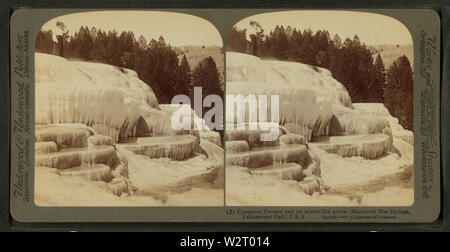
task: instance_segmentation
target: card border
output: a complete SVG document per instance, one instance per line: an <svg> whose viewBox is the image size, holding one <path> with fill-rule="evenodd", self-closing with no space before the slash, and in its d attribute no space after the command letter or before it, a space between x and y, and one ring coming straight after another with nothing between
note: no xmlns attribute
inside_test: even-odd
<svg viewBox="0 0 450 252"><path fill-rule="evenodd" d="M449 154L448 145L449 141L445 141L448 139L448 134L444 129L448 128L448 120L442 120L441 123L441 143L442 153L447 154ZM449 93L450 93L447 87L448 86L443 83L448 84L448 72L443 71L441 74L442 76L442 90L441 97L442 95L441 103L443 108L447 107L443 105L448 105L448 100L445 98L449 97ZM447 170L442 167L446 168L448 166L445 158L442 158L442 163L441 170L443 170L441 178L442 184L444 188L446 193L448 192L448 185L447 187L445 181L449 181L449 177L447 172L445 171ZM444 43L444 46L441 47L442 51L441 57L443 61L444 65L443 65L442 69L448 69L449 55L449 49L445 46L446 44ZM446 8L437 8L442 14L443 12L443 18L442 20L443 26L441 27L445 27L445 24L449 24L449 9L448 7ZM7 96L3 97L2 101L7 101L3 103L7 106L3 106L1 107L7 110L8 110L9 106L8 108L9 101ZM449 33L448 31L444 31L443 36L444 34L443 38L447 38L447 39L442 39L442 41L448 41L449 37L450 39ZM445 109L441 110L441 115L443 119L447 117L448 117L448 113L445 113ZM448 202L444 202L444 210L448 209ZM5 133L5 129L6 128L7 129L10 127L8 125L4 128L0 128L4 131L1 133ZM5 49L5 51L8 51L8 46L3 46L6 44L2 44L2 45ZM441 198L444 199L444 196L449 194L445 194L444 195L444 191L441 195ZM311 226L305 223L298 223L302 226L306 225ZM3 198L4 194L2 192L2 199L6 199L9 201L9 197L7 198ZM444 211L445 216L448 217L448 215L447 211ZM442 214L440 219L439 217L438 223L442 221ZM3 168L1 171L3 175L4 175L5 170ZM9 60L5 60L6 65L8 65ZM2 182L6 182L5 181L4 176L2 177ZM249 223L244 224L253 226L253 224ZM9 133L7 133L4 135L8 137ZM269 225L273 225L276 223L269 223ZM7 36L4 36L7 38L3 39L4 40L8 40ZM2 213L2 217L5 216L3 211ZM8 159L2 159L3 162L5 160L8 161ZM4 92L3 94L8 94L8 92ZM352 226L357 225L359 224L352 224ZM6 166L9 170L9 165ZM1 75L7 77L7 73L6 75ZM62 226L58 224L57 224L56 226ZM8 113L9 115L9 111L5 111ZM1 113L5 115L7 113ZM6 201L2 200L2 203ZM9 152L7 149L8 154L9 156ZM379 224L375 225L378 227ZM1 112L6 112L2 110ZM8 82L3 82L6 83L10 83ZM321 5L319 6L323 6L325 5ZM366 5L363 7L367 7ZM0 71L4 71L6 70L2 70ZM8 132L10 130L6 130ZM7 185L8 181L6 181ZM8 186L5 187L8 188ZM2 127L4 126L3 124ZM1 218L4 219L6 218ZM52 225L54 224L49 224ZM338 224L341 225L343 224Z"/></svg>

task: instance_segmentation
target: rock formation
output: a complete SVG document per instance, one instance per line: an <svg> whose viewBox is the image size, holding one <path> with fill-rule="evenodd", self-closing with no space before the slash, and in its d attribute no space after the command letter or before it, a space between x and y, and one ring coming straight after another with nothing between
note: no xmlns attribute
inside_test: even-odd
<svg viewBox="0 0 450 252"><path fill-rule="evenodd" d="M168 105L160 105L151 88L139 79L134 71L105 64L71 61L52 55L36 53L35 58L36 79L35 84L36 103L35 130L36 204L41 205L97 205L92 199L97 199L99 205L163 205L172 195L188 192L197 187L203 188L207 195L211 195L208 190L214 191L215 198L205 199L206 205L223 204L223 187L219 177L223 174L223 151L219 146L221 141L219 134L205 129L201 131L177 131L171 128L171 115L179 108ZM204 123L192 113L192 123ZM217 151L222 151L222 164L218 159ZM182 204L189 204L189 197ZM80 196L91 194L91 198ZM207 141L213 142L210 146Z"/></svg>
<svg viewBox="0 0 450 252"><path fill-rule="evenodd" d="M227 95L279 95L279 136L276 140L268 142L259 142L262 131L253 129L226 131L227 192L228 202L233 205L300 205L331 204L346 205L361 204L361 200L353 202L353 195L379 192L373 187L367 191L356 190L350 194L341 192L342 186L354 186L376 180L383 176L402 176L406 173L412 181L411 169L414 160L410 156L413 151L413 133L403 129L382 104L353 104L347 91L343 85L333 78L328 70L299 63L265 60L250 55L237 53L227 53L226 58L227 81L226 86ZM280 194L280 199L264 199L268 189L282 192L291 187L291 194L319 195L321 199L311 199L300 195L291 202L284 201L285 194ZM330 200L331 195L343 196L345 203L334 198ZM409 197L398 204L410 204L414 198ZM236 123L234 118L228 116L227 123ZM377 171L374 167L385 166ZM230 106L227 111L236 109Z"/></svg>

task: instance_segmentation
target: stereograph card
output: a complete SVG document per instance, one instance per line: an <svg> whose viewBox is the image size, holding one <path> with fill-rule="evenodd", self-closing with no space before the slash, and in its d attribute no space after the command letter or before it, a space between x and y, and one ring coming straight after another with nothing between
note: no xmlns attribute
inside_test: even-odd
<svg viewBox="0 0 450 252"><path fill-rule="evenodd" d="M440 158L440 79L441 27L439 15L431 9L359 9L337 10L277 9L43 9L23 8L12 12L10 33L11 67L11 167L10 208L12 217L19 222L317 222L423 223L435 221L441 211Z"/></svg>

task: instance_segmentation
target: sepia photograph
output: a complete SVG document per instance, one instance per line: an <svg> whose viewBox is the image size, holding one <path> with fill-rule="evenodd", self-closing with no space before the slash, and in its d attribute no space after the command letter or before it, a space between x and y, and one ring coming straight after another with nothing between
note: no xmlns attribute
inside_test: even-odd
<svg viewBox="0 0 450 252"><path fill-rule="evenodd" d="M204 107L194 108L194 98L201 101L207 96L222 97L224 93L224 54L222 38L214 26L209 22L196 16L172 12L146 11L96 11L77 13L61 16L48 21L41 28L35 42L35 166L34 199L37 206L224 206L224 157L222 129L210 127L203 119ZM218 115L214 121L224 122ZM180 120L183 127L177 127Z"/></svg>
<svg viewBox="0 0 450 252"><path fill-rule="evenodd" d="M391 17L374 13L345 11L284 11L254 15L239 21L229 33L226 43L226 131L225 135L226 183L226 206L411 206L414 202L414 192L413 63L413 42L410 32L402 23Z"/></svg>

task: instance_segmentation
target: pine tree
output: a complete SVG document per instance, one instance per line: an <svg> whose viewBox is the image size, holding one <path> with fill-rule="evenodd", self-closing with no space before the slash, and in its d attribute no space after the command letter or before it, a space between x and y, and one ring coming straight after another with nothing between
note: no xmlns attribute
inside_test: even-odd
<svg viewBox="0 0 450 252"><path fill-rule="evenodd" d="M386 84L386 71L381 57L379 53L376 58L373 70L373 74L369 89L369 101L372 102L383 102L384 100L384 91Z"/></svg>
<svg viewBox="0 0 450 252"><path fill-rule="evenodd" d="M147 40L141 35L140 35L137 42L137 46L141 49L143 50L147 49Z"/></svg>
<svg viewBox="0 0 450 252"><path fill-rule="evenodd" d="M294 28L292 32L292 35L288 41L288 46L287 51L288 49L288 55L289 59L296 61L299 61L299 58L296 56L299 54L299 50L303 42L303 36L301 32Z"/></svg>
<svg viewBox="0 0 450 252"><path fill-rule="evenodd" d="M162 104L167 104L171 103L172 98L180 92L177 91L180 81L180 68L177 54L170 45L166 44L165 40L162 36L157 40L152 39L146 51L145 72L138 76L142 76L144 82L148 83L153 89L158 100Z"/></svg>
<svg viewBox="0 0 450 252"><path fill-rule="evenodd" d="M343 78L344 66L342 63L342 41L340 37L336 34L333 39L334 40L330 43L328 51L329 55L329 64L328 68L332 74L334 78L338 80L342 80Z"/></svg>
<svg viewBox="0 0 450 252"><path fill-rule="evenodd" d="M213 59L211 56L209 56L201 61L195 68L192 75L193 81L193 87L202 87L202 100L208 95L213 94L218 96L223 97L223 92L221 88L221 78L219 72ZM203 108L203 114L207 109L208 108Z"/></svg>
<svg viewBox="0 0 450 252"><path fill-rule="evenodd" d="M105 63L109 62L106 60L109 58L107 54L106 47L108 43L108 37L105 31L103 31L100 29L97 30L97 35L95 36L93 49L91 53L93 60L97 62Z"/></svg>
<svg viewBox="0 0 450 252"><path fill-rule="evenodd" d="M146 54L148 46L147 44L147 40L141 35L138 39L132 51L132 54L134 58L134 65L133 70L134 70L138 73L139 78L144 79L144 75L146 67Z"/></svg>
<svg viewBox="0 0 450 252"><path fill-rule="evenodd" d="M238 52L245 53L247 49L246 30L240 30L235 27L233 27L228 36L227 41L227 51L234 52Z"/></svg>
<svg viewBox="0 0 450 252"><path fill-rule="evenodd" d="M113 30L114 31L109 31L107 37L107 42L105 46L105 57L106 63L117 66L121 65L120 64L120 56L118 48L118 40L117 31Z"/></svg>
<svg viewBox="0 0 450 252"><path fill-rule="evenodd" d="M185 54L183 56L180 63L180 80L178 88L177 86L177 91L181 94L189 95L192 89L192 75L188 61Z"/></svg>
<svg viewBox="0 0 450 252"><path fill-rule="evenodd" d="M193 87L202 87L202 92L204 96L211 94L215 94L220 96L224 95L220 85L221 81L220 74L218 70L215 62L211 56L209 56L201 61L194 70L192 75L193 79Z"/></svg>
<svg viewBox="0 0 450 252"><path fill-rule="evenodd" d="M135 46L135 42L136 44L134 33L130 31L126 32L122 32L119 38L119 43L118 43L120 58L120 66L123 67L131 69L134 68L135 61L135 57L133 55L133 49Z"/></svg>
<svg viewBox="0 0 450 252"><path fill-rule="evenodd" d="M288 48L289 42L285 30L283 26L276 26L273 33L274 39L272 50L273 50L273 55L277 58L283 60L287 59L288 57Z"/></svg>
<svg viewBox="0 0 450 252"><path fill-rule="evenodd" d="M392 115L393 116L399 119L399 123L406 129L413 130L413 109L414 105L413 98L413 72L409 61L407 57L404 55L395 60L389 68L387 72L387 83L384 92L384 103Z"/></svg>
<svg viewBox="0 0 450 252"><path fill-rule="evenodd" d="M91 52L93 45L93 39L91 35L91 33L88 27L87 26L85 27L80 29L81 40L80 51L80 57L85 60L91 60Z"/></svg>
<svg viewBox="0 0 450 252"><path fill-rule="evenodd" d="M53 34L51 30L40 30L38 33L38 34L35 41L35 47L36 51L40 52L49 53L53 53L54 44L55 44L53 40Z"/></svg>
<svg viewBox="0 0 450 252"><path fill-rule="evenodd" d="M209 56L201 61L195 68L193 72L193 87L202 87L202 100L204 100L206 96L211 95L216 95L222 98L224 94L221 85L222 81L218 70L215 62L211 56ZM215 123L223 124L223 115L219 114L216 114L212 121ZM210 108L203 107L202 116L205 115ZM224 139L224 130L218 130L219 134L221 135L221 139ZM217 104L213 105L217 107ZM191 95L191 100L193 98Z"/></svg>
<svg viewBox="0 0 450 252"><path fill-rule="evenodd" d="M313 65L315 60L316 54L315 56L314 51L313 47L314 47L313 33L311 29L307 29L309 30L304 30L303 35L303 42L299 50L299 55L298 53L297 57L301 63Z"/></svg>

